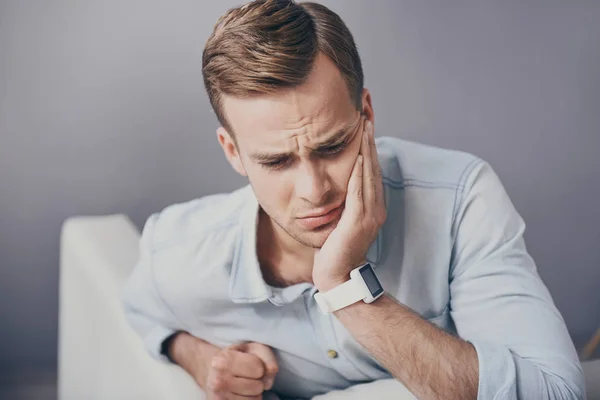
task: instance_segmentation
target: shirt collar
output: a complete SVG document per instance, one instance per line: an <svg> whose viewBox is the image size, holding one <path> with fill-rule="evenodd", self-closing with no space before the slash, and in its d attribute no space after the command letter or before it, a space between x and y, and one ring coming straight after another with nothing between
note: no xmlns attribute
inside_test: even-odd
<svg viewBox="0 0 600 400"><path fill-rule="evenodd" d="M290 303L295 300L305 291L315 287L310 283L302 283L283 288L274 288L266 284L263 278L256 252L258 214L259 216L259 205L250 184L244 189L245 203L240 214L240 233L237 238L229 284L229 295L234 303L258 303L268 301L278 306ZM367 261L376 266L381 254L382 230L381 228L377 237L370 247L367 253Z"/></svg>
<svg viewBox="0 0 600 400"><path fill-rule="evenodd" d="M264 281L256 253L256 241L259 205L250 185L244 189L245 197L245 204L241 210L240 221L240 233L238 236L233 261L229 285L229 290L230 298L236 303L255 303L262 302L272 297L272 290Z"/></svg>

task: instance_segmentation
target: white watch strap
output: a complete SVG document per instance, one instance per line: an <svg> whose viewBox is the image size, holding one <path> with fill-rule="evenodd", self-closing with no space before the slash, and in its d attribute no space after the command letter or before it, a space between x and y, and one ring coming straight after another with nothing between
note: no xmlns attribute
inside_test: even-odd
<svg viewBox="0 0 600 400"><path fill-rule="evenodd" d="M314 297L320 308L323 313L331 313L364 299L366 296L364 285L356 279L350 279L350 280L324 293L317 292Z"/></svg>

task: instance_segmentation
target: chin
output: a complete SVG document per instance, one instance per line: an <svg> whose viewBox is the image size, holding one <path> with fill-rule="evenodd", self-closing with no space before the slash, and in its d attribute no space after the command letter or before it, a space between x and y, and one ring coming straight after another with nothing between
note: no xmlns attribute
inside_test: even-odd
<svg viewBox="0 0 600 400"><path fill-rule="evenodd" d="M304 230L300 231L297 235L294 235L296 240L305 245L314 248L321 248L331 233L337 225L337 220L335 224L328 224L310 231Z"/></svg>

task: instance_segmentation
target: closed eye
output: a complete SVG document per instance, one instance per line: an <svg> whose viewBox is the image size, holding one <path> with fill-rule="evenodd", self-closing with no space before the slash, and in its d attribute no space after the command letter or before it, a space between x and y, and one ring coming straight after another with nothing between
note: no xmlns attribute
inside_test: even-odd
<svg viewBox="0 0 600 400"><path fill-rule="evenodd" d="M336 156L346 149L349 143L349 139L347 136L345 140L340 143L330 146L318 148L312 151L315 153L322 156L332 158ZM293 157L283 157L278 159L267 160L259 162L262 167L268 170L279 170L285 168L293 162Z"/></svg>
<svg viewBox="0 0 600 400"><path fill-rule="evenodd" d="M267 169L273 170L280 169L284 167L290 163L291 159L292 158L280 158L282 159L277 159L272 161L264 162L260 163L261 166Z"/></svg>
<svg viewBox="0 0 600 400"><path fill-rule="evenodd" d="M329 156L336 155L344 150L347 146L347 142L345 141L334 146L330 146L325 148L318 149L318 153Z"/></svg>

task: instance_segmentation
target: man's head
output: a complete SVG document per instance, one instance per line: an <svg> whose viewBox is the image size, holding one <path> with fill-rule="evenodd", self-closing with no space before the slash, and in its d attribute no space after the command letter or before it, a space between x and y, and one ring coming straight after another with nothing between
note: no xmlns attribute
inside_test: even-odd
<svg viewBox="0 0 600 400"><path fill-rule="evenodd" d="M345 198L349 177L358 153L365 120L374 120L369 92L364 88L361 62L351 34L339 16L321 5L310 3L296 3L286 0L264 0L250 3L230 11L219 20L205 48L203 58L203 76L211 103L222 126L217 132L226 156L236 171L248 177L261 207L281 229L302 244L318 249L338 222ZM341 206L324 217L309 218L328 211L337 206Z"/></svg>

